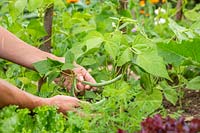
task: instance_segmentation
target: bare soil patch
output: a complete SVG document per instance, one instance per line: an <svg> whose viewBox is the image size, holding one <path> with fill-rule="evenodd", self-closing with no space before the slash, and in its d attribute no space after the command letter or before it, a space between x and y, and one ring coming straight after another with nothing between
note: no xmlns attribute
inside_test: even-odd
<svg viewBox="0 0 200 133"><path fill-rule="evenodd" d="M175 112L179 111L177 110L182 110L184 111L182 115L185 117L198 118L200 118L200 91L187 90L187 88L184 92L184 96L181 101L182 103L182 108L179 103L175 106L174 106L170 103L165 100L164 103L164 107L167 108L167 109L170 113Z"/></svg>

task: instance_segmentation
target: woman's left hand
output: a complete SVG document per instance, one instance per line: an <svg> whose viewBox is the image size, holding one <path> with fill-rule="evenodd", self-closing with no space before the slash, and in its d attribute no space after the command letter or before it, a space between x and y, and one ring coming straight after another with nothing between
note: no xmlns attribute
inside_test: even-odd
<svg viewBox="0 0 200 133"><path fill-rule="evenodd" d="M84 92L86 90L96 90L96 87L91 87L93 86L83 84L81 81L85 81L93 83L97 83L96 82L94 79L87 70L83 67L75 63L74 65L74 69L71 70L71 72L67 70L65 72L68 74L63 74L61 77L54 80L57 84L60 84L61 82L62 80L62 82L61 86L65 87L68 91L72 88L73 82L73 80L74 76L72 76L74 73L76 80L77 78L77 82L76 86L79 91L80 89L80 92Z"/></svg>

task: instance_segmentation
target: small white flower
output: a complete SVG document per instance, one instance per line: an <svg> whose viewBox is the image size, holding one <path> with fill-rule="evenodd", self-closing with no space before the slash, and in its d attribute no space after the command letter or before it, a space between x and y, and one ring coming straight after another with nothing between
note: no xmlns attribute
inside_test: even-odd
<svg viewBox="0 0 200 133"><path fill-rule="evenodd" d="M166 19L162 18L154 18L154 23L155 25L162 24L166 23Z"/></svg>
<svg viewBox="0 0 200 133"><path fill-rule="evenodd" d="M157 9L153 11L155 12L154 13L157 15L158 15L159 10Z"/></svg>
<svg viewBox="0 0 200 133"><path fill-rule="evenodd" d="M159 8L154 11L154 12L157 16L160 12L161 13L165 14L166 12L166 10L162 8Z"/></svg>
<svg viewBox="0 0 200 133"><path fill-rule="evenodd" d="M159 23L159 24L163 24L167 21L163 18L160 18Z"/></svg>

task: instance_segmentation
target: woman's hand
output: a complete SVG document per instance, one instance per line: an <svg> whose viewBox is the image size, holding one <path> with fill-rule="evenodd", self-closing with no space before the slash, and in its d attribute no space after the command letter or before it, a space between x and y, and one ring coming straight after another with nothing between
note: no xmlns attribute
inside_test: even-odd
<svg viewBox="0 0 200 133"><path fill-rule="evenodd" d="M46 98L45 101L45 105L43 102L43 105L56 106L58 107L58 111L64 113L64 114L68 111L72 111L76 112L76 109L75 108L79 107L80 100L74 97L59 95L49 98Z"/></svg>
<svg viewBox="0 0 200 133"><path fill-rule="evenodd" d="M72 87L73 83L73 78L76 78L77 79L77 83L76 86L79 91L80 89L80 92L84 92L86 90L96 90L96 87L94 87L87 85L84 84L80 81L87 81L92 83L96 83L96 81L94 79L85 68L75 63L74 65L75 67L71 72L67 70L64 72L66 73L61 76L61 77L54 80L56 83L64 87L69 91ZM73 75L74 73L75 77Z"/></svg>

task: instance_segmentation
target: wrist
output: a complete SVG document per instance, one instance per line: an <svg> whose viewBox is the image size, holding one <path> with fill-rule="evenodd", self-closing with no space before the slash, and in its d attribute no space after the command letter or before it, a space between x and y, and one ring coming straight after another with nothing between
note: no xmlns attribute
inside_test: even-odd
<svg viewBox="0 0 200 133"><path fill-rule="evenodd" d="M48 100L47 99L49 98L45 98L37 97L36 100L35 98L33 102L34 108L36 107L48 105Z"/></svg>

